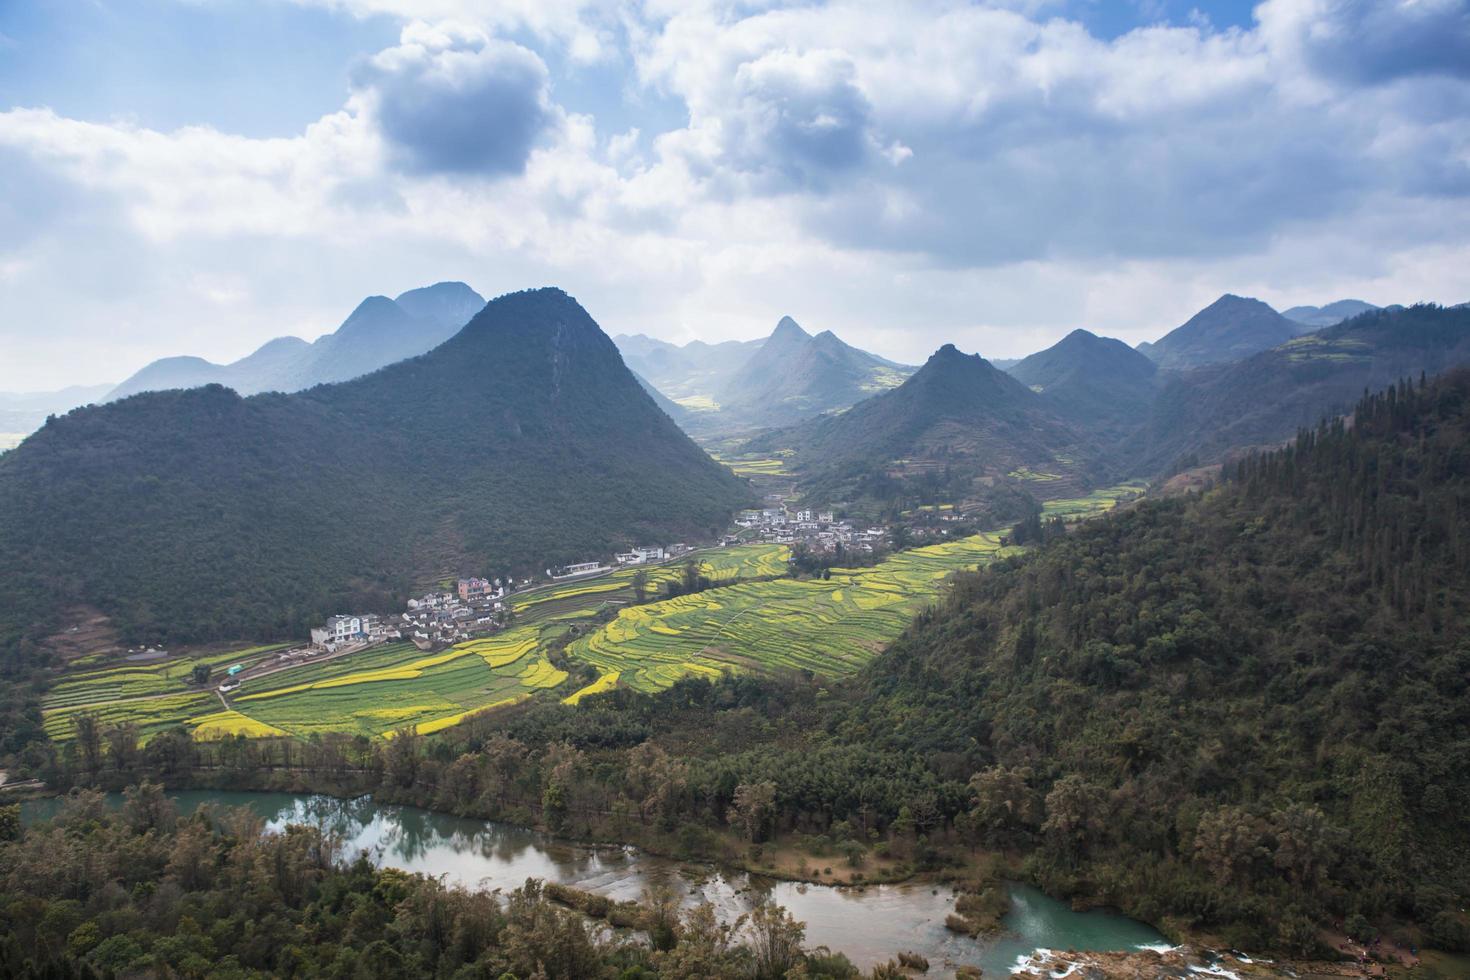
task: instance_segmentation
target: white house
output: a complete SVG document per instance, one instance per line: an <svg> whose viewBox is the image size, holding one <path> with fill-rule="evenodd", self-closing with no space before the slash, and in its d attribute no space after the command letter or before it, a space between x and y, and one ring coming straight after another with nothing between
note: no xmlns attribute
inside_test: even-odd
<svg viewBox="0 0 1470 980"><path fill-rule="evenodd" d="M347 615L334 615L327 620L325 627L311 629L311 645L322 648L365 636L368 630L369 623L364 617Z"/></svg>

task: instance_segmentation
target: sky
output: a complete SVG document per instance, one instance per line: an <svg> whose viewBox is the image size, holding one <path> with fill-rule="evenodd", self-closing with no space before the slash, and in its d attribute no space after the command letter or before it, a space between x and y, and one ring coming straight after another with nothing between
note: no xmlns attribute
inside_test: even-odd
<svg viewBox="0 0 1470 980"><path fill-rule="evenodd" d="M184 354L231 361L275 336L329 333L365 297L458 278L488 296L544 284L565 287L609 333L645 333L678 342L765 336L783 314L895 360L918 364L943 342L999 358L1041 349L1079 326L1133 343L1158 337L1225 292L1256 296L1279 308L1351 297L1377 303L1470 301L1470 0L1218 0L1038 0L785 3L749 0L0 0L0 391L119 381L156 357Z"/></svg>

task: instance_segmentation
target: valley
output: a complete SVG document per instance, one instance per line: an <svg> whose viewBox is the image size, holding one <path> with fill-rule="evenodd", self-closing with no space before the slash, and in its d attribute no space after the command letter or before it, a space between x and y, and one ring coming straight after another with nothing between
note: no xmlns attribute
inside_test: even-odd
<svg viewBox="0 0 1470 980"><path fill-rule="evenodd" d="M103 728L134 725L141 741L179 725L200 740L237 735L256 737L336 732L382 738L406 729L425 735L460 723L473 714L520 703L543 692L575 704L585 696L621 687L652 694L687 676L717 677L727 671L767 674L801 670L836 680L858 671L899 635L918 610L938 600L950 575L1020 551L1003 545L997 531L894 553L870 568L830 568L814 578L792 578L789 546L772 544L737 545L694 553L676 562L618 569L608 574L539 586L509 596L510 626L428 654L408 642L392 641L343 656L282 663L286 643L192 656L179 654L157 663L104 663L96 656L73 662L55 682L43 703L46 735L63 745L76 738L79 718ZM1047 505L1050 513L1074 519L1101 514L1143 490L1131 485ZM711 587L693 594L657 600L658 590L683 576L685 561L695 561ZM244 667L238 687L225 694L191 679L194 668L208 666L216 679L235 664ZM639 587L656 601L633 604Z"/></svg>

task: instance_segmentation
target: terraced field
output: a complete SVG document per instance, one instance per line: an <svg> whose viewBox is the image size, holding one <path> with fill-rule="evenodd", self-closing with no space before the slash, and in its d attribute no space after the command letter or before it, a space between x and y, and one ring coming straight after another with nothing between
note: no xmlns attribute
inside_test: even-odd
<svg viewBox="0 0 1470 980"><path fill-rule="evenodd" d="M850 673L869 661L900 633L917 610L937 598L947 577L958 569L976 567L1014 549L1002 548L998 534L985 534L904 552L872 568L833 570L829 581L784 579L742 584L622 610L610 624L568 646L568 654L618 676L617 683L641 690L661 690L686 674L717 674L725 670L803 669L832 677Z"/></svg>
<svg viewBox="0 0 1470 980"><path fill-rule="evenodd" d="M554 584L528 592L513 601L512 607L520 622L539 622L554 618L563 619L572 614L583 611L590 615L609 602L626 603L633 598L632 581L640 567L628 567L596 578ZM754 544L697 552L690 556L700 560L700 573L717 583L785 575L790 551L786 545ZM677 560L663 565L641 567L648 577L649 594L654 594L667 582L677 580L682 576L684 561Z"/></svg>
<svg viewBox="0 0 1470 980"><path fill-rule="evenodd" d="M1083 519L1105 512L1124 502L1142 496L1148 485L1142 481L1130 482L1096 490L1084 498L1050 500L1043 503L1043 518L1059 516L1068 521Z"/></svg>
<svg viewBox="0 0 1470 980"><path fill-rule="evenodd" d="M631 607L633 568L598 578L550 585L514 599L515 625L503 632L427 655L408 643L396 643L247 680L225 706L213 691L188 690L184 680L198 661L217 667L265 660L276 647L260 647L150 664L92 667L63 678L46 697L45 725L58 742L72 738L75 713L93 711L102 723L134 722L145 737L181 724L201 738L344 732L383 737L411 726L422 734L450 727L474 712L515 702L564 685L568 675L547 656L553 639L586 627L566 648L567 656L598 668L600 679L576 692L559 691L569 703L620 685L648 692L666 688L685 675L801 669L828 676L845 676L869 661L900 633L918 610L936 599L954 570L976 567L1006 553L997 534L984 534L900 553L872 568L832 569L830 580L785 579L789 549L775 545L751 545L700 552L702 574L727 586L688 596ZM1047 502L1046 513L1076 519L1103 511L1142 491L1142 485L1124 485L1094 492L1086 498ZM681 563L646 568L652 590L683 573ZM598 627L592 621L600 611L616 615Z"/></svg>

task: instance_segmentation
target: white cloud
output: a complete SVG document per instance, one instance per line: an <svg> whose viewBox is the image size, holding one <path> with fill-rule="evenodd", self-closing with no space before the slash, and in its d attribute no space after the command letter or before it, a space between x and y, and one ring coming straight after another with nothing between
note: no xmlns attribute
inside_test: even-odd
<svg viewBox="0 0 1470 980"><path fill-rule="evenodd" d="M1140 341L1175 325L1222 291L1256 292L1269 301L1465 299L1470 238L1470 83L1457 68L1455 40L1431 37L1457 24L1466 4L1440 0L1370 5L1332 0L1268 0L1257 29L1217 31L1202 20L1098 39L1051 4L883 3L846 0L801 6L664 0L625 3L330 0L330 6L404 19L401 41L358 66L345 104L291 139L251 139L200 126L162 133L119 122L81 122L40 107L0 111L0 156L10 179L0 192L0 347L8 353L0 388L121 377L151 357L181 352L233 358L277 334L329 331L361 297L457 276L490 293L550 282L567 286L607 328L687 337L757 336L785 312L893 357L916 362L945 340L998 357L1028 352L1080 325ZM562 107L554 68L569 62L624 66L631 89L681 101L688 121L670 130L616 125ZM1361 43L1371 31L1371 66L1345 66L1342 45Z"/></svg>

